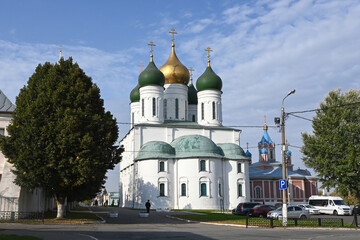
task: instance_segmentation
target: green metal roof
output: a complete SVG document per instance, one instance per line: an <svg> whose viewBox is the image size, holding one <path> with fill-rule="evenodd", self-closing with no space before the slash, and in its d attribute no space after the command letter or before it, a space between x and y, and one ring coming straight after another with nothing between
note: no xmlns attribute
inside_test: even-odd
<svg viewBox="0 0 360 240"><path fill-rule="evenodd" d="M245 160L249 160L251 159L247 157L244 151L239 145L232 143L221 143L223 144L218 144L218 145L222 152L225 157L225 158L232 159Z"/></svg>
<svg viewBox="0 0 360 240"><path fill-rule="evenodd" d="M151 61L148 65L144 71L143 70L139 76L138 81L138 82L140 86L141 87L149 85L155 85L164 86L165 81L165 77L163 73L158 69L154 63L154 62Z"/></svg>
<svg viewBox="0 0 360 240"><path fill-rule="evenodd" d="M141 86L137 85L131 92L130 94L130 98L131 102L138 102L140 99L139 87Z"/></svg>
<svg viewBox="0 0 360 240"><path fill-rule="evenodd" d="M145 143L141 148L136 159L137 160L146 159L173 158L175 157L175 149L169 144L165 142L159 141L152 141Z"/></svg>
<svg viewBox="0 0 360 240"><path fill-rule="evenodd" d="M186 135L188 136L183 136L175 139L171 144L171 146L175 148L176 156L177 158L198 157L210 157L223 158L223 156L220 149L219 148L213 141L206 137L199 135Z"/></svg>
<svg viewBox="0 0 360 240"><path fill-rule="evenodd" d="M214 89L221 91L222 87L222 81L220 77L212 70L211 66L208 66L205 71L198 79L196 83L196 86L198 91Z"/></svg>

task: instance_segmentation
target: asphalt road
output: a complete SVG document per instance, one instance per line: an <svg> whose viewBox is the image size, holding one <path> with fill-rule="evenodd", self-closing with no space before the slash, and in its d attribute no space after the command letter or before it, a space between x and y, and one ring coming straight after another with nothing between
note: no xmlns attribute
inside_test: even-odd
<svg viewBox="0 0 360 240"><path fill-rule="evenodd" d="M28 235L40 237L46 240L98 240L133 239L225 239L229 240L236 239L313 239L321 240L324 239L328 240L343 239L359 239L359 230L353 230L312 229L285 229L277 228L273 229L255 228L249 228L219 225L214 225L198 223L190 223L166 217L169 213L151 212L149 218L140 218L138 215L139 211L126 209L97 207L91 209L105 219L108 223L86 224L73 225L75 224L61 225L49 224L45 225L13 224L0 224L1 234L7 234ZM110 218L108 212L115 211L120 215L116 218ZM178 212L170 213L173 214L183 214Z"/></svg>

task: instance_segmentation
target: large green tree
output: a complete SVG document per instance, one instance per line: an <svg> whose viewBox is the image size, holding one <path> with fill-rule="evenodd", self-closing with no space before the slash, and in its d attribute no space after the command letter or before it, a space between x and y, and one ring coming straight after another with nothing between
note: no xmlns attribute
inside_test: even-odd
<svg viewBox="0 0 360 240"><path fill-rule="evenodd" d="M306 166L314 169L318 174L320 182L327 188L336 188L338 192L346 196L349 192L355 196L360 203L360 90L351 90L342 94L340 89L329 92L324 101L320 103L320 109L317 110L312 122L313 134L303 133L302 136L304 145L301 150L303 154L303 160Z"/></svg>
<svg viewBox="0 0 360 240"><path fill-rule="evenodd" d="M105 112L104 103L100 96L100 90L76 63L72 62L72 57L65 61L62 57L57 64L46 63L37 67L34 74L29 78L27 85L22 88L16 99L16 109L13 120L8 127L9 137L3 137L0 146L5 155L14 166L15 183L30 190L39 187L45 190L47 194L54 197L57 202L58 208L57 217L64 217L66 213L65 209L66 201L83 200L94 197L102 188L105 182L107 170L112 169L121 159L122 149L114 145L118 137L118 128L115 120L110 112Z"/></svg>

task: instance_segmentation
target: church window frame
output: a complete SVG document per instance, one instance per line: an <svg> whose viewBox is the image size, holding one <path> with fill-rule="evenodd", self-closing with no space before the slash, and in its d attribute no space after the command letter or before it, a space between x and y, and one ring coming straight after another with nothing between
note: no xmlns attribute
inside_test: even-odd
<svg viewBox="0 0 360 240"><path fill-rule="evenodd" d="M199 197L209 197L210 195L210 180L207 178L205 177L203 177L199 179Z"/></svg>
<svg viewBox="0 0 360 240"><path fill-rule="evenodd" d="M167 119L167 99L164 99L164 119Z"/></svg>
<svg viewBox="0 0 360 240"><path fill-rule="evenodd" d="M181 195L179 196L186 197L187 196L187 192L186 189L187 191L186 187L186 183L181 183Z"/></svg>
<svg viewBox="0 0 360 240"><path fill-rule="evenodd" d="M196 122L196 118L194 114L192 116L192 122Z"/></svg>
<svg viewBox="0 0 360 240"><path fill-rule="evenodd" d="M175 100L175 119L179 119L179 100L177 97Z"/></svg>
<svg viewBox="0 0 360 240"><path fill-rule="evenodd" d="M239 162L237 164L237 173L242 173L242 164L243 163Z"/></svg>
<svg viewBox="0 0 360 240"><path fill-rule="evenodd" d="M185 108L185 118L189 118L188 117L188 104L186 100L185 102L185 106L184 104ZM186 119L186 120L187 120L188 119Z"/></svg>
<svg viewBox="0 0 360 240"><path fill-rule="evenodd" d="M206 160L202 159L199 161L199 172L206 172L207 171L206 168Z"/></svg>
<svg viewBox="0 0 360 240"><path fill-rule="evenodd" d="M201 103L201 120L204 120L204 103Z"/></svg>
<svg viewBox="0 0 360 240"><path fill-rule="evenodd" d="M180 177L179 180L179 193L180 197L188 197L188 179L185 177ZM185 193L184 191L183 186L185 186Z"/></svg>
<svg viewBox="0 0 360 240"><path fill-rule="evenodd" d="M260 186L256 186L254 190L255 190L255 199L261 199L262 197L262 188Z"/></svg>
<svg viewBox="0 0 360 240"><path fill-rule="evenodd" d="M159 172L166 172L166 162L164 160L160 160L159 163Z"/></svg>
<svg viewBox="0 0 360 240"><path fill-rule="evenodd" d="M213 100L212 105L212 119L215 120L216 118L216 104Z"/></svg>
<svg viewBox="0 0 360 240"><path fill-rule="evenodd" d="M152 98L152 116L156 116L156 98Z"/></svg>
<svg viewBox="0 0 360 240"><path fill-rule="evenodd" d="M222 185L220 181L218 184L218 193L219 197L222 197Z"/></svg>
<svg viewBox="0 0 360 240"><path fill-rule="evenodd" d="M143 98L142 100L142 117L146 116L145 115L145 111L144 107L145 103Z"/></svg>
<svg viewBox="0 0 360 240"><path fill-rule="evenodd" d="M243 197L243 183L238 183L238 188L237 186L238 193L238 197Z"/></svg>
<svg viewBox="0 0 360 240"><path fill-rule="evenodd" d="M273 160L274 158L273 154L273 150L270 150L270 159Z"/></svg>
<svg viewBox="0 0 360 240"><path fill-rule="evenodd" d="M164 197L165 195L165 183L160 183L159 186L159 195L160 197Z"/></svg>
<svg viewBox="0 0 360 240"><path fill-rule="evenodd" d="M158 183L159 197L167 197L168 195L168 191L167 186L168 188L168 182L167 178L159 178Z"/></svg>

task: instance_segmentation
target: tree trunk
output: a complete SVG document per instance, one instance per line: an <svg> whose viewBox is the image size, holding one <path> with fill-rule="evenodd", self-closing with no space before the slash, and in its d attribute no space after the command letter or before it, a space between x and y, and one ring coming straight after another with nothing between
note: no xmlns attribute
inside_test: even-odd
<svg viewBox="0 0 360 240"><path fill-rule="evenodd" d="M57 202L57 218L64 218L66 215L66 205L67 201L66 199L68 198L64 197L55 196L55 198Z"/></svg>

